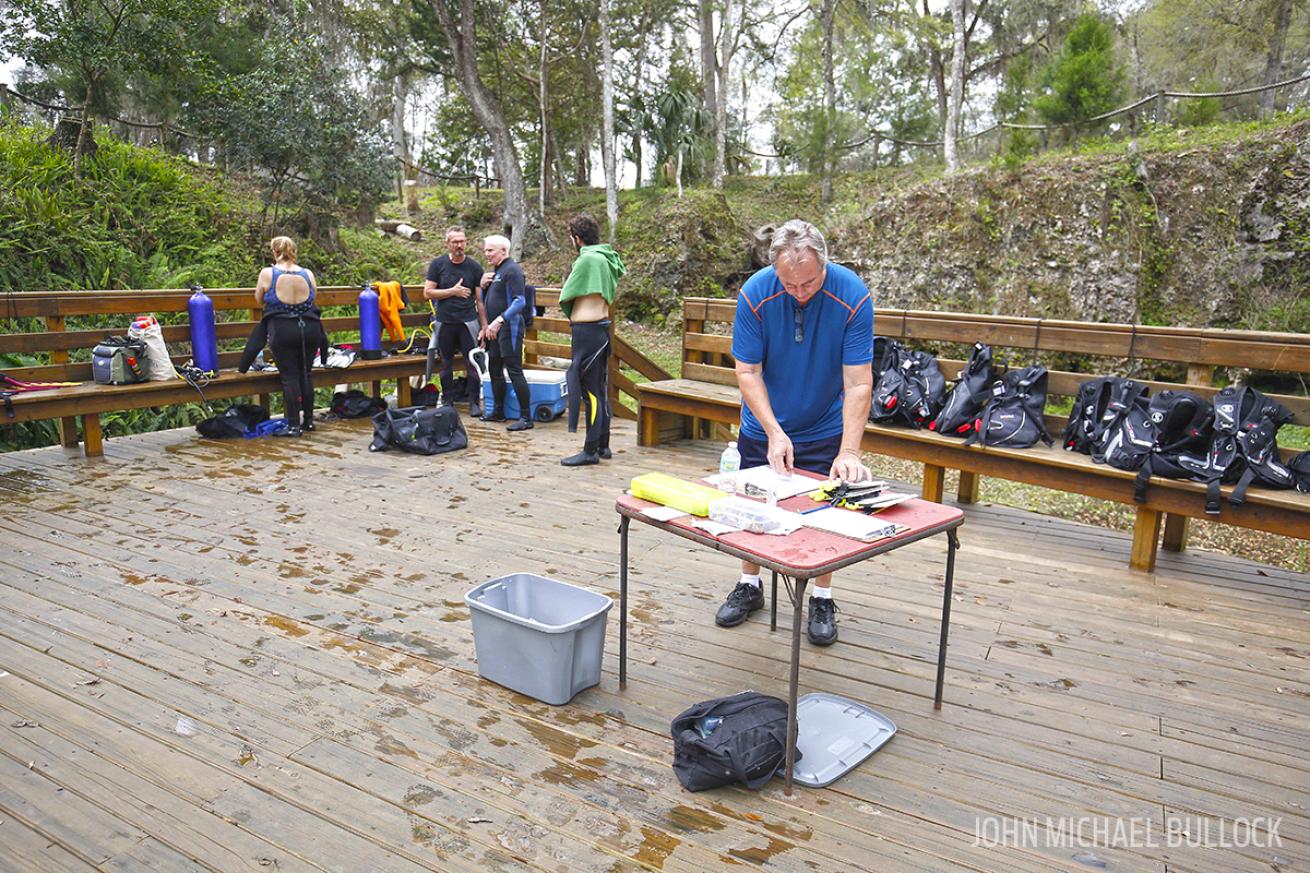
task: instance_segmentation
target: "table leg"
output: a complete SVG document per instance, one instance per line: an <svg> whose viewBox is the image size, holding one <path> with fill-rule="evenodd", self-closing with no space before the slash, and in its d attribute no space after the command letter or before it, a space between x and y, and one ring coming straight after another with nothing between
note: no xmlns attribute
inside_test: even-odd
<svg viewBox="0 0 1310 873"><path fill-rule="evenodd" d="M784 794L791 797L793 782L793 769L795 761L795 741L798 733L797 713L799 663L801 628L803 617L804 591L809 580L805 578L796 578L794 586L789 587L794 609L788 709L787 742L785 761L785 773Z"/></svg>
<svg viewBox="0 0 1310 873"><path fill-rule="evenodd" d="M628 561L628 537L630 520L627 516L623 516L620 521L620 604L619 679L620 689L626 689L626 639L627 617Z"/></svg>
<svg viewBox="0 0 1310 873"><path fill-rule="evenodd" d="M956 552L958 547L958 538L955 530L947 531L948 547L939 647L934 705L935 709L941 709L944 681L944 675L953 587L953 578Z"/></svg>
<svg viewBox="0 0 1310 873"><path fill-rule="evenodd" d="M777 627L777 608L778 586L778 575L777 571L772 571L771 613L771 631L776 631Z"/></svg>

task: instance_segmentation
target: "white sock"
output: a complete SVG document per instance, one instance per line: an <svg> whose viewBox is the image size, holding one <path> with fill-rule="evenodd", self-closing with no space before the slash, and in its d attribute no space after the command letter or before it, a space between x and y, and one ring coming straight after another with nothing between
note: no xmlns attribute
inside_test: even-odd
<svg viewBox="0 0 1310 873"><path fill-rule="evenodd" d="M761 580L758 574L750 575L743 573L741 576L740 583L748 584L758 589L761 587Z"/></svg>
<svg viewBox="0 0 1310 873"><path fill-rule="evenodd" d="M817 599L831 599L831 588L827 587L825 588L815 587L812 592L812 596Z"/></svg>

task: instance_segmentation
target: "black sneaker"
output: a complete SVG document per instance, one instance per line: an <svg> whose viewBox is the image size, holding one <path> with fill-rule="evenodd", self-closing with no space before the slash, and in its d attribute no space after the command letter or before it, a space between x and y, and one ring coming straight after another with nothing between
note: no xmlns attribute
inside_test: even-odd
<svg viewBox="0 0 1310 873"><path fill-rule="evenodd" d="M512 423L507 426L506 430L512 432L516 432L534 428L534 422L529 419L521 419L516 422Z"/></svg>
<svg viewBox="0 0 1310 873"><path fill-rule="evenodd" d="M485 422L503 422L507 420L502 410L494 408L481 416L481 420Z"/></svg>
<svg viewBox="0 0 1310 873"><path fill-rule="evenodd" d="M835 602L830 598L817 598L812 595L809 599L809 616L807 628L807 634L811 643L818 646L827 646L833 644L838 637L835 614L838 608Z"/></svg>
<svg viewBox="0 0 1310 873"><path fill-rule="evenodd" d="M290 437L292 438L302 436L302 428L298 426L289 426L273 432L272 436L277 437L286 438Z"/></svg>
<svg viewBox="0 0 1310 873"><path fill-rule="evenodd" d="M734 627L744 622L750 614L764 607L765 603L762 587L743 582L739 582L716 613L715 622L720 627Z"/></svg>

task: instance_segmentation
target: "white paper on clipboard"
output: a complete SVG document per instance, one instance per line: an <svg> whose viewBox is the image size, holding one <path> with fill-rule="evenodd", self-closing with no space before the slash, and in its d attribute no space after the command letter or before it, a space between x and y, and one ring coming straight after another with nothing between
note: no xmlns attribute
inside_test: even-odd
<svg viewBox="0 0 1310 873"><path fill-rule="evenodd" d="M764 494L771 486L779 500L814 491L821 486L823 481L795 474L779 475L768 464L741 470L734 474L715 474L705 479L716 488L721 477L725 475L733 477L735 484L735 490L739 493L744 493L748 484L757 488Z"/></svg>
<svg viewBox="0 0 1310 873"><path fill-rule="evenodd" d="M834 507L830 507L802 515L805 526L868 542L894 535L900 530L897 525L855 511Z"/></svg>

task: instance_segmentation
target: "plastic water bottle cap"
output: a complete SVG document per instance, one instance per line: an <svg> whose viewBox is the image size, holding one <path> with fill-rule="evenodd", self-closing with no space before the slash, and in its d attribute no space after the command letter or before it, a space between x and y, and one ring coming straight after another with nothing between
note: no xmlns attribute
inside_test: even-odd
<svg viewBox="0 0 1310 873"><path fill-rule="evenodd" d="M736 449L738 445L736 441L729 441L728 443L728 447L732 449Z"/></svg>

